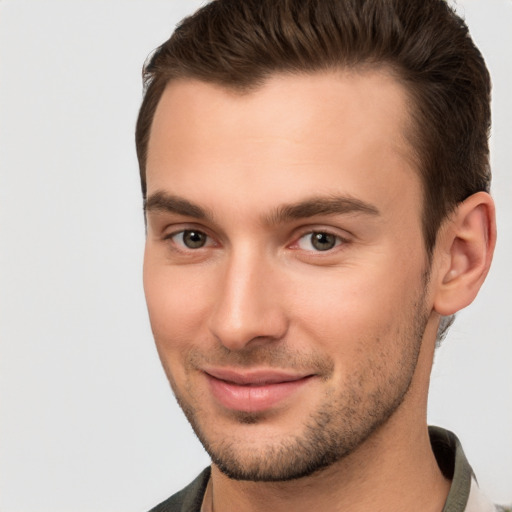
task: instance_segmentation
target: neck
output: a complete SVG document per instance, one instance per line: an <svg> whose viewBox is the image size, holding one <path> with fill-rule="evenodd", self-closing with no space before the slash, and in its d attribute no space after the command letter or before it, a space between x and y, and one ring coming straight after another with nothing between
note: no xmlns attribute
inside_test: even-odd
<svg viewBox="0 0 512 512"><path fill-rule="evenodd" d="M442 476L431 450L426 424L423 429L408 434L404 443L396 439L384 450L379 446L382 433L376 434L355 452L333 465L308 477L286 482L251 482L230 480L213 465L212 470L213 512L227 512L243 510L249 512L261 512L271 510L276 512L293 510L297 512L316 510L331 512L346 510L361 512L369 510L383 510L404 511L417 510L420 502L424 512L441 512L449 490L449 482Z"/></svg>
<svg viewBox="0 0 512 512"><path fill-rule="evenodd" d="M421 356L420 361L431 361L427 364L420 364L410 389L404 401L391 418L353 452L333 465L310 476L285 482L252 482L231 480L219 471L216 466L212 465L213 512L233 512L241 510L248 512L286 511L305 512L320 510L327 512L345 511L360 512L371 510L391 510L395 512L417 510L420 502L422 512L441 512L449 492L450 482L443 477L431 448L426 421L426 393L433 353ZM427 348L427 352L433 352L433 346Z"/></svg>

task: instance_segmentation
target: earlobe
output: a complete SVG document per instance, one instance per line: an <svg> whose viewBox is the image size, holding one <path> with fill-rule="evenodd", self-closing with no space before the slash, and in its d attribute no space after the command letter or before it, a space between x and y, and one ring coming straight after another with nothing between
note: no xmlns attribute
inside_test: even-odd
<svg viewBox="0 0 512 512"><path fill-rule="evenodd" d="M449 316L470 304L476 296L489 270L494 250L496 238L496 227L494 203L490 195L484 192L479 192L472 195L459 205L446 222L439 234L439 244L436 248L436 253L441 253L442 263L439 267L438 280L434 302L434 310L442 316Z"/></svg>

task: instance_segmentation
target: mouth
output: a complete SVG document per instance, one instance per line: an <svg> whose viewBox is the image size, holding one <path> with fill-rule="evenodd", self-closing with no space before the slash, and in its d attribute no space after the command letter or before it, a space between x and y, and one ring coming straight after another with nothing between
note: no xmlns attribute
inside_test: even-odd
<svg viewBox="0 0 512 512"><path fill-rule="evenodd" d="M243 412L262 412L276 407L284 403L294 395L315 376L311 374L296 374L292 372L265 369L242 371L220 368L203 370L213 397L220 405L227 409Z"/></svg>

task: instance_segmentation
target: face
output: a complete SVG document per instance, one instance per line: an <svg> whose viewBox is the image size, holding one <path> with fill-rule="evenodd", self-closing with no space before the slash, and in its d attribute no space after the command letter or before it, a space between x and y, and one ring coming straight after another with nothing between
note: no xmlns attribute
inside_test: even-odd
<svg viewBox="0 0 512 512"><path fill-rule="evenodd" d="M155 114L149 145L147 168L147 237L144 268L144 283L150 319L160 358L176 397L215 465L231 478L268 481L298 478L330 465L358 449L399 411L414 379L423 335L432 309L426 291L428 270L421 227L421 187L404 137L408 123L406 94L400 85L385 72L330 73L301 76L275 76L253 92L242 94L193 80L174 82L166 89Z"/></svg>

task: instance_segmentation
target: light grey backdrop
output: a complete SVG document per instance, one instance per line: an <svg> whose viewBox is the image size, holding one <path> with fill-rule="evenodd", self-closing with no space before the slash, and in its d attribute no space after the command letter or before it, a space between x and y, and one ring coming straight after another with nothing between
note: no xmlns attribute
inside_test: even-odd
<svg viewBox="0 0 512 512"><path fill-rule="evenodd" d="M109 0L97 1L3 0L0 4L0 512L141 512L186 484L209 461L174 402L159 365L146 315L141 282L143 229L133 130L141 95L140 67L148 53L168 36L177 21L201 3L193 0ZM494 500L512 502L512 147L512 0L466 0L459 3L494 76L494 127L492 141L495 196L498 208L499 241L493 270L477 302L461 314L439 353L433 375L429 420L457 431L483 487Z"/></svg>

